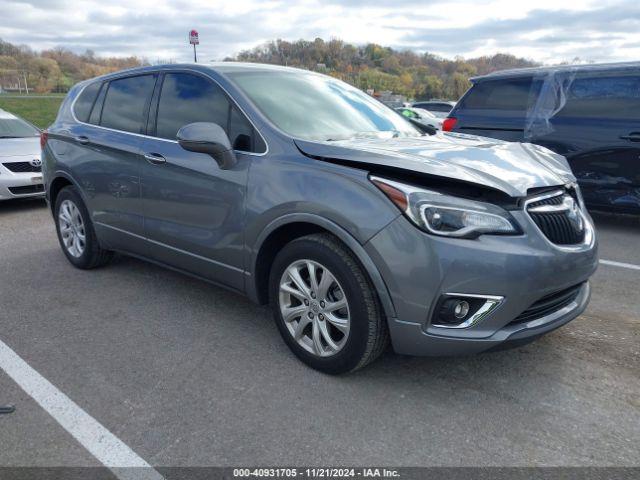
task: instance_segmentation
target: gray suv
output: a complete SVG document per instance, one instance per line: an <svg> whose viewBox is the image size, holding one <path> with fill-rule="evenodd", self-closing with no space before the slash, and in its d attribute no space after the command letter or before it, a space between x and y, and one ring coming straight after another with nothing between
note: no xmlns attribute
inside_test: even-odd
<svg viewBox="0 0 640 480"><path fill-rule="evenodd" d="M473 353L523 344L572 320L586 308L590 294L588 279L597 267L596 235L579 190L564 158L542 147L451 133L424 134L391 109L351 86L330 77L296 69L251 64L225 63L210 66L172 65L141 68L108 75L76 85L67 96L53 125L42 136L45 186L63 252L75 267L87 269L105 265L117 251L176 269L248 295L255 302L272 305L277 326L290 349L306 364L330 374L358 369L378 357L390 341L396 352L413 355L448 355Z"/></svg>

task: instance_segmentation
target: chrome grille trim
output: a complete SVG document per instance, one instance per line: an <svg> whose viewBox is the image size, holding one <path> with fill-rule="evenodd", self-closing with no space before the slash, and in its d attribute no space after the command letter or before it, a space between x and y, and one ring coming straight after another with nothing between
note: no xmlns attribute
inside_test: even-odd
<svg viewBox="0 0 640 480"><path fill-rule="evenodd" d="M524 203L524 210L527 216L536 229L549 244L558 249L566 251L577 251L591 248L595 242L594 227L583 206L567 191L562 188L530 197ZM569 232L581 236L573 243L555 243L550 236L557 238L562 236L564 226L558 217L573 208L572 201L577 207L577 213L583 226L583 234L576 230ZM536 215L545 217L545 222L542 227L536 219Z"/></svg>

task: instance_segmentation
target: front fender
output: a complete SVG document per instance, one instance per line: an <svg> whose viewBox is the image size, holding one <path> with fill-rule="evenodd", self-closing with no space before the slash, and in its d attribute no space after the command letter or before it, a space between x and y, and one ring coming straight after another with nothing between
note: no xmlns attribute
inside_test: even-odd
<svg viewBox="0 0 640 480"><path fill-rule="evenodd" d="M386 285L376 265L360 243L344 229L335 223L321 216L307 213L291 213L283 216L269 223L262 231L250 251L250 267L247 273L246 291L248 296L254 301L258 302L257 279L253 274L256 270L259 253L266 239L279 228L289 224L302 222L316 225L330 232L343 242L356 256L369 276L377 292L387 318L395 318L395 308Z"/></svg>

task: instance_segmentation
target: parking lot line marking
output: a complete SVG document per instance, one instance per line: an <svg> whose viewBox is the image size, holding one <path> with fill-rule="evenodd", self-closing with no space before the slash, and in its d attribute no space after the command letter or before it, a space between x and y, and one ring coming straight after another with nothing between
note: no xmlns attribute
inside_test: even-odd
<svg viewBox="0 0 640 480"><path fill-rule="evenodd" d="M125 444L34 369L6 344L0 341L0 369L4 370L9 376L68 432L101 463L112 471L116 477L122 480L138 479L151 480L165 480L162 476Z"/></svg>
<svg viewBox="0 0 640 480"><path fill-rule="evenodd" d="M629 263L619 262L608 260L602 260L598 261L602 264L613 266L630 269L635 270L640 270L640 265L631 264Z"/></svg>

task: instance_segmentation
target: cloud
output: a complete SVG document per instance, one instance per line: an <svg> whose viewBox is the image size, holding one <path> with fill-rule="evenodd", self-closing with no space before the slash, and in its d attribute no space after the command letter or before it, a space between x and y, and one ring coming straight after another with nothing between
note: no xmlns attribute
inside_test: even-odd
<svg viewBox="0 0 640 480"><path fill-rule="evenodd" d="M92 49L99 54L122 56L135 55L154 60L190 61L192 53L187 41L188 31L195 27L200 33L199 57L204 61L220 59L272 39L340 38L358 44L373 42L453 57L507 52L551 63L579 57L597 61L638 59L640 52L640 7L636 0L566 2L558 9L556 0L539 0L532 5L506 0L394 0L269 0L265 1L247 0L138 0L134 3L124 0L86 0L71 2L60 0L0 0L0 38L14 43L27 44L38 50L62 46L77 52Z"/></svg>

